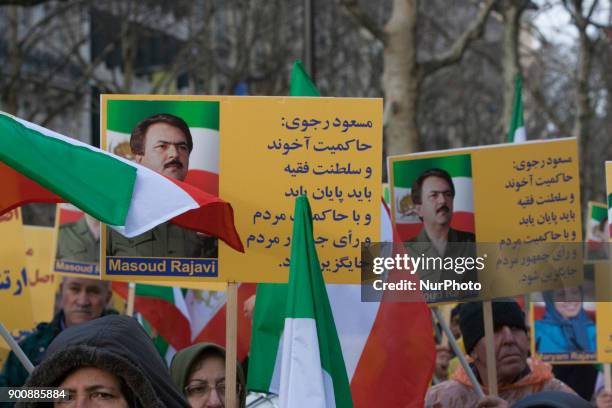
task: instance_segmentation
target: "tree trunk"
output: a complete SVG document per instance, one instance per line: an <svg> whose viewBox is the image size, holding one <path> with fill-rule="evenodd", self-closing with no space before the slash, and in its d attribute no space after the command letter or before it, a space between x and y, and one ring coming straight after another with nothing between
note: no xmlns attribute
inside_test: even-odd
<svg viewBox="0 0 612 408"><path fill-rule="evenodd" d="M592 166L588 159L589 157L590 132L589 125L592 115L589 94L589 77L591 72L592 60L592 44L586 32L586 25L578 24L579 36L580 53L577 70L577 82L575 99L576 113L576 117L573 130L573 136L577 138L579 142L580 156L582 165L581 184L581 190L582 202L585 203L591 198L592 190Z"/></svg>
<svg viewBox="0 0 612 408"><path fill-rule="evenodd" d="M419 133L417 125L417 110L420 78L417 69L417 41L416 36L418 0L394 0L392 16L386 25L384 30L386 35L386 46L384 50L384 60L383 87L387 104L390 109L388 125L386 129L386 137L387 155L395 155L419 151Z"/></svg>
<svg viewBox="0 0 612 408"><path fill-rule="evenodd" d="M503 133L500 137L500 142L505 142L507 133L509 129L512 116L515 90L515 77L520 71L520 66L518 49L519 45L519 38L520 20L523 10L523 8L518 1L512 0L506 2L502 10L504 23L503 42L503 107L502 120L500 128Z"/></svg>

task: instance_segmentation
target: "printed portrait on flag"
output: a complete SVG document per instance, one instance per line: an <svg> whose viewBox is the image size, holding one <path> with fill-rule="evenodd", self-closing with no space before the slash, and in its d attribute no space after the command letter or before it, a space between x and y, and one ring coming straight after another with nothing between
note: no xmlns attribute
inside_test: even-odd
<svg viewBox="0 0 612 408"><path fill-rule="evenodd" d="M584 269L584 283L576 287L565 287L543 292L540 301L534 303L533 310L534 327L533 344L533 351L544 361L555 363L591 363L597 361L596 305L593 301L595 297L594 273L592 264Z"/></svg>
<svg viewBox="0 0 612 408"><path fill-rule="evenodd" d="M607 206L603 203L594 202L590 201L588 204L588 219L586 227L586 259L589 261L597 261L609 259L609 245L608 241L609 237L608 211Z"/></svg>
<svg viewBox="0 0 612 408"><path fill-rule="evenodd" d="M55 220L55 247L54 272L82 277L98 277L99 273L100 239L100 222L84 212L70 204L61 204L57 206Z"/></svg>
<svg viewBox="0 0 612 408"><path fill-rule="evenodd" d="M215 101L171 100L124 100L108 99L106 103L106 126L103 130L103 148L165 176L170 180L185 182L213 195L218 195L219 103ZM170 277L200 275L208 277L217 276L216 259L218 255L218 243L216 238L166 222L133 238L127 238L111 228L105 228L103 252L106 256L106 275L121 275L125 272L141 272L144 277L163 276ZM171 263L160 263L160 258L172 259Z"/></svg>

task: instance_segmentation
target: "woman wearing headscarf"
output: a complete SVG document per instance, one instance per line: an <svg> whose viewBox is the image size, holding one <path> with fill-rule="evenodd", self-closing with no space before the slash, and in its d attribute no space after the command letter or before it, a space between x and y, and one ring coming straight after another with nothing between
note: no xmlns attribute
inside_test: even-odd
<svg viewBox="0 0 612 408"><path fill-rule="evenodd" d="M535 321L535 337L536 350L541 353L560 353L580 351L594 353L596 349L596 329L595 324L586 313L583 306L583 296L581 288L565 288L543 293L546 306L546 311L542 319Z"/></svg>
<svg viewBox="0 0 612 408"><path fill-rule="evenodd" d="M225 407L225 348L212 343L199 343L178 352L173 358L170 369L171 376L175 383L184 393L189 403L192 408L220 408ZM245 380L242 368L237 361L236 376L237 389L236 394L237 408L244 408L246 404L246 389Z"/></svg>
<svg viewBox="0 0 612 408"><path fill-rule="evenodd" d="M64 329L51 343L43 360L35 369L26 383L25 387L60 387L70 390L70 400L54 402L53 407L90 406L109 408L188 408L189 406L173 382L162 359L145 331L135 319L127 316L110 315ZM51 406L49 402L19 402L16 406L20 408L39 408Z"/></svg>

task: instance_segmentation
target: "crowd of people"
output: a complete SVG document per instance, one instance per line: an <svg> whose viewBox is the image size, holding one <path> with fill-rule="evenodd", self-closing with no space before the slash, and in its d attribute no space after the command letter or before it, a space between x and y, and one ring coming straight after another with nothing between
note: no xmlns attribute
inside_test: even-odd
<svg viewBox="0 0 612 408"><path fill-rule="evenodd" d="M526 325L525 315L518 303L511 299L500 299L492 303L494 334L493 342L497 376L498 397L480 397L468 374L458 362L451 348L441 343L437 348L436 368L432 385L427 393L425 406L433 408L452 407L566 407L612 407L612 393L605 391L596 377L583 374L598 370L591 365L554 366L567 368L563 370L554 370L550 364L545 363L530 355L530 327ZM471 302L458 305L451 312L450 326L456 342L463 350L469 364L469 368L486 395L488 391L487 362L484 337L483 308L481 302ZM546 306L548 310L555 306ZM557 305L560 309L566 306Z"/></svg>
<svg viewBox="0 0 612 408"><path fill-rule="evenodd" d="M43 323L19 345L36 368L30 375L12 351L0 372L0 387L59 387L69 391L69 399L53 402L53 406L120 408L192 407L197 408L225 407L225 350L219 345L207 343L197 344L177 352L168 368L145 331L135 318L119 315L108 307L112 292L108 282L67 276L60 285L60 309L50 323ZM555 372L551 366L530 355L530 336L534 336L537 352L579 351L592 352L595 348L595 326L582 307L583 295L580 290L558 290L544 295L547 310L543 318L535 322L535 334L531 334L524 312L515 300L505 299L492 302L494 334L493 342L497 376L498 396L489 396L488 362L484 331L482 302L464 303L452 310L449 324L454 338L467 358L468 366L460 365L452 350L441 341L437 346L436 367L424 406L434 408L485 407L585 407L612 408L612 394L596 384L597 370L591 366L579 365ZM133 130L130 145L137 162L168 177L183 181L186 176L193 144L188 125L181 119L167 113L145 118ZM416 180L412 190L412 201L424 227L415 241L426 243L431 253L459 256L448 243L474 243L475 235L450 228L455 191L451 176L441 169L428 169ZM128 239L113 231L108 232L108 255L214 257L218 254L216 240L166 223L134 239ZM99 232L94 234L90 217L63 229L67 238L59 240L58 255L96 262L98 252L82 248L95 246L99 239ZM247 389L243 367L236 361L236 407L246 407ZM49 402L18 402L17 407L49 407ZM245 313L250 316L255 305L254 296L245 303ZM0 408L13 405L0 402Z"/></svg>
<svg viewBox="0 0 612 408"><path fill-rule="evenodd" d="M119 315L108 307L111 296L109 282L71 277L63 280L60 287L60 309L51 323L40 324L34 332L19 344L36 367L30 376L14 353L10 353L0 373L0 387L59 387L68 391L71 398L55 402L53 406L127 408L183 407L218 408L225 406L225 350L216 344L198 344L178 352L174 357L169 369L145 331L135 318ZM242 367L237 362L237 407L244 407L246 399L246 385ZM49 407L49 402L18 402L16 407ZM0 402L0 407L9 407L14 404Z"/></svg>

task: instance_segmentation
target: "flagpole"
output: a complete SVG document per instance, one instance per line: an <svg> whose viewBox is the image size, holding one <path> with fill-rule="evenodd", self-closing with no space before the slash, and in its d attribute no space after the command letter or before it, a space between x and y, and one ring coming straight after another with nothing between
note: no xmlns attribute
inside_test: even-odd
<svg viewBox="0 0 612 408"><path fill-rule="evenodd" d="M0 321L0 334L4 339L28 372L30 375L34 369L33 365L29 359L2 323Z"/></svg>
<svg viewBox="0 0 612 408"><path fill-rule="evenodd" d="M238 286L236 282L228 282L227 286L226 299L226 353L225 370L226 374L225 378L226 388L225 393L226 407L233 407L237 406L236 397L236 391L237 387L236 382L237 343L237 288Z"/></svg>
<svg viewBox="0 0 612 408"><path fill-rule="evenodd" d="M136 284L133 282L129 282L128 285L128 294L126 306L126 315L130 317L134 315L135 292L135 288Z"/></svg>
<svg viewBox="0 0 612 408"><path fill-rule="evenodd" d="M498 397L497 377L495 351L494 344L493 337L494 339L493 319L492 304L490 300L483 301L483 315L485 334L484 340L485 340L486 351L487 373L489 396Z"/></svg>
<svg viewBox="0 0 612 408"><path fill-rule="evenodd" d="M481 399L485 397L484 393L480 385L466 359L463 353L460 349L455 338L439 310L437 306L432 308L434 314L446 336L455 354L458 358L464 370L472 383L477 394Z"/></svg>

